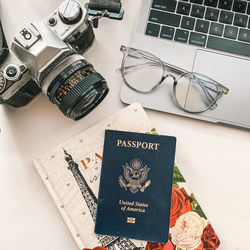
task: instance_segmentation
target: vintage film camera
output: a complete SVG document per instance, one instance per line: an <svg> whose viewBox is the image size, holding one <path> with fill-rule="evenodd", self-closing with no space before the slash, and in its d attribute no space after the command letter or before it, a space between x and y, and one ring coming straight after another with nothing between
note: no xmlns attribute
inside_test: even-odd
<svg viewBox="0 0 250 250"><path fill-rule="evenodd" d="M105 80L81 54L92 45L95 36L93 31L92 24L89 20L88 14L85 8L77 0L66 0L47 18L40 22L31 23L21 30L15 37L12 43L10 53L5 64L1 66L0 77L0 103L7 104L16 107L21 107L27 104L41 91L46 94L51 102L57 105L64 115L74 120L78 120L83 117L97 106L104 98L107 94L109 90L108 86Z"/></svg>

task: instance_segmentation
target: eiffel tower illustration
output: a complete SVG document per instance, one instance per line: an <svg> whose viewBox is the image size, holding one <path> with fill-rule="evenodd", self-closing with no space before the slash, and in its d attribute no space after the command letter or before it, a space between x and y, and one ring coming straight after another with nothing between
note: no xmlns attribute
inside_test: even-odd
<svg viewBox="0 0 250 250"><path fill-rule="evenodd" d="M94 222L96 221L97 202L97 198L96 197L88 185L85 179L82 175L79 169L78 165L73 159L71 155L67 153L67 152L64 148L65 160L66 160L68 164L68 168L72 173L81 191L83 197L86 203L91 215ZM133 242L126 238L122 238L113 236L98 235L96 234L97 237L103 247L108 248L108 250L114 250L118 248L120 250L133 250L138 249Z"/></svg>

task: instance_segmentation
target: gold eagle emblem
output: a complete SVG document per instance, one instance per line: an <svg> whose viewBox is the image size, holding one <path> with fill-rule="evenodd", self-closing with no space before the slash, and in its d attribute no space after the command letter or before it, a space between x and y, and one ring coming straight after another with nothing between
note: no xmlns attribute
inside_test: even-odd
<svg viewBox="0 0 250 250"><path fill-rule="evenodd" d="M119 181L120 187L125 189L127 191L128 187L132 193L135 193L139 191L144 192L147 187L151 184L151 180L146 181L150 168L147 167L147 165L144 166L141 160L137 158L131 161L130 164L126 163L125 165L122 165L123 169L123 177L121 174L119 177Z"/></svg>

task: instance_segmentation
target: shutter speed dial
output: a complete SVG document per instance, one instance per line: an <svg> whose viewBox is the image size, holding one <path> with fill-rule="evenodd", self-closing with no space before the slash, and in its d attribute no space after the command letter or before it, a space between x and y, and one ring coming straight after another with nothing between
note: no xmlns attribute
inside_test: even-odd
<svg viewBox="0 0 250 250"><path fill-rule="evenodd" d="M78 22L81 18L82 16L82 12L81 8L78 4L78 3L72 0L67 0L60 4L58 11L59 11L59 15L62 21L67 24L74 24Z"/></svg>

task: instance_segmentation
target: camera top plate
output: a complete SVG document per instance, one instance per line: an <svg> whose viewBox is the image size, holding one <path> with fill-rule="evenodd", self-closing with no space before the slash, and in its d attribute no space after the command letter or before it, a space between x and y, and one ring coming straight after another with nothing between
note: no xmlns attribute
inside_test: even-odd
<svg viewBox="0 0 250 250"><path fill-rule="evenodd" d="M39 41L40 34L33 26L31 23L27 28L23 28L15 37L15 41L16 41L22 45L25 49L29 49L38 39Z"/></svg>
<svg viewBox="0 0 250 250"><path fill-rule="evenodd" d="M80 34L83 30L87 29L87 26L88 14L86 9L81 7L82 6L78 1L74 0L69 2L73 2L71 7L73 12L69 16L67 9L71 6L66 7L65 4L66 3L70 1L65 1L48 17L44 20L44 21L53 32L62 40L69 43L72 36L72 32L80 32ZM79 12L77 9L78 7L80 10ZM50 23L52 19L54 22Z"/></svg>

